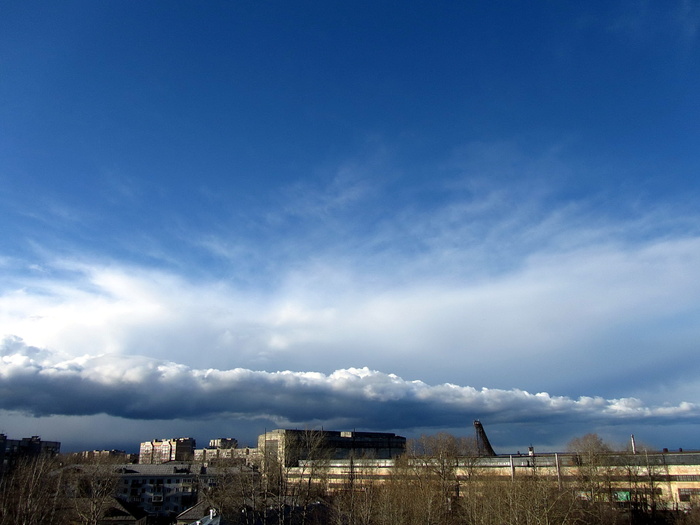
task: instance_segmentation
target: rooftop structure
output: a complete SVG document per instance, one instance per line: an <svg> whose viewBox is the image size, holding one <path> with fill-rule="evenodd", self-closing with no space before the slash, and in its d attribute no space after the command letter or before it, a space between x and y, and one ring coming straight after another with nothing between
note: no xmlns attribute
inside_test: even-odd
<svg viewBox="0 0 700 525"><path fill-rule="evenodd" d="M237 448L239 442L234 438L216 438L218 439L213 439L209 441L209 448L214 449L218 448L219 449L228 449Z"/></svg>
<svg viewBox="0 0 700 525"><path fill-rule="evenodd" d="M243 459L248 449L242 450L237 449L238 443L235 438L217 438L209 441L209 446L206 448L194 450L194 461L212 463L220 460Z"/></svg>

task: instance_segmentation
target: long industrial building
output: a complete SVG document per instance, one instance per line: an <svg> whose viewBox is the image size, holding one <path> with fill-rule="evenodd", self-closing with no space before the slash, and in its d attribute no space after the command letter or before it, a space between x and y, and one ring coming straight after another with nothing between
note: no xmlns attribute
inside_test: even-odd
<svg viewBox="0 0 700 525"><path fill-rule="evenodd" d="M301 462L311 460L345 460L362 458L389 459L402 455L406 449L406 438L392 433L342 431L276 429L259 436L257 452L261 457L273 458L286 468L297 466Z"/></svg>
<svg viewBox="0 0 700 525"><path fill-rule="evenodd" d="M665 452L661 453L627 454L609 454L598 456L596 464L584 464L579 455L566 453L552 453L525 455L507 455L483 457L458 457L447 460L432 458L411 458L400 463L395 459L301 460L296 467L286 469L286 474L291 482L308 483L321 482L331 491L359 487L386 480L388 476L396 474L398 468L403 469L404 475L418 475L422 472L426 472L449 469L451 479L455 480L455 492L459 495L460 485L464 489L474 480L483 479L508 481L534 476L555 481L562 485L579 482L583 477L595 475L608 489L610 497L619 501L653 501L670 509L687 509L692 502L700 503L700 452ZM586 499L589 495L582 491L579 498Z"/></svg>

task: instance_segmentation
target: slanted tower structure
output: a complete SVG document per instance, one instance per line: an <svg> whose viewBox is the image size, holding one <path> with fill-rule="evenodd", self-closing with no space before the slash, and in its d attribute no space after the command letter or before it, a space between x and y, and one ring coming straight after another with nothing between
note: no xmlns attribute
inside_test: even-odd
<svg viewBox="0 0 700 525"><path fill-rule="evenodd" d="M497 455L493 449L486 434L482 424L479 420L474 420L473 424L475 429L476 435L477 451L479 456L488 456L492 457Z"/></svg>

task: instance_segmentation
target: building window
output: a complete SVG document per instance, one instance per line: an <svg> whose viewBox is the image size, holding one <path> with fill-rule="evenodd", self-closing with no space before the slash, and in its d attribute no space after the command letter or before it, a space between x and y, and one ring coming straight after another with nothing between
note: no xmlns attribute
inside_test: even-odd
<svg viewBox="0 0 700 525"><path fill-rule="evenodd" d="M700 489L694 488L678 488L679 500L682 502L690 502L692 497L693 501L700 496Z"/></svg>

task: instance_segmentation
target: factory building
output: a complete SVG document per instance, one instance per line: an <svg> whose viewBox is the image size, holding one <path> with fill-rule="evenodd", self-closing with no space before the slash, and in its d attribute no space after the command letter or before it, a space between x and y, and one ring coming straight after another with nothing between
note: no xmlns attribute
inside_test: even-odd
<svg viewBox="0 0 700 525"><path fill-rule="evenodd" d="M313 460L333 460L366 458L379 459L388 459L396 457L404 453L406 449L406 438L392 433L341 431L309 430L276 429L259 436L257 453L268 460L274 459L281 465L285 467L295 467L300 461Z"/></svg>

